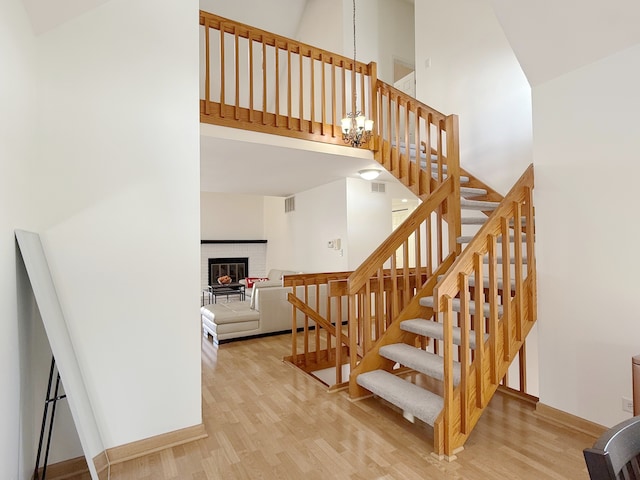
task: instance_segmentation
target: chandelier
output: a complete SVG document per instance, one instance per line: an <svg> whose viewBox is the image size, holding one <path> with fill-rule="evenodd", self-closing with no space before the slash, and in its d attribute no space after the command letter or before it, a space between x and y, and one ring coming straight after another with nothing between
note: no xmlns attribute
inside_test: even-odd
<svg viewBox="0 0 640 480"><path fill-rule="evenodd" d="M341 120L341 126L343 137L345 143L357 148L366 143L370 138L373 128L373 120L366 119L362 112L356 109L357 100L356 81L356 1L353 0L353 39L354 51L352 75L352 85L353 89L352 98L353 111L348 113L346 117Z"/></svg>

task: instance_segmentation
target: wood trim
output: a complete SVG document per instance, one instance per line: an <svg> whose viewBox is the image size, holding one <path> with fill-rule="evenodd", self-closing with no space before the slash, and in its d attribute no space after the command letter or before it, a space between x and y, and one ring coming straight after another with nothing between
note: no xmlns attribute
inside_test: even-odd
<svg viewBox="0 0 640 480"><path fill-rule="evenodd" d="M107 455L110 465L118 464L133 459L141 457L169 448L205 438L208 436L203 423L200 424L148 438L120 446L107 449Z"/></svg>
<svg viewBox="0 0 640 480"><path fill-rule="evenodd" d="M535 409L534 414L543 419L551 423L569 428L591 436L595 439L599 437L609 429L599 424L598 424L568 413L538 402Z"/></svg>
<svg viewBox="0 0 640 480"><path fill-rule="evenodd" d="M258 244L267 243L267 240L201 240L201 244Z"/></svg>
<svg viewBox="0 0 640 480"><path fill-rule="evenodd" d="M62 480L71 477L80 475L89 472L89 469L86 460L84 456L78 457L62 461L51 465L47 465L46 478L50 480ZM38 477L41 478L43 473L43 467L38 468Z"/></svg>
<svg viewBox="0 0 640 480"><path fill-rule="evenodd" d="M106 480L110 477L109 460L105 450L97 455L93 458L94 466L100 480Z"/></svg>

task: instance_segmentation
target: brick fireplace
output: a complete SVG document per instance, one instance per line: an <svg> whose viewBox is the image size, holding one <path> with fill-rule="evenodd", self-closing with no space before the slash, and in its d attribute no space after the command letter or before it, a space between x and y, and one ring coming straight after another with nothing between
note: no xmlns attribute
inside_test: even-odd
<svg viewBox="0 0 640 480"><path fill-rule="evenodd" d="M201 286L204 290L211 281L216 282L218 277L223 275L214 274L212 278L210 259L220 259L229 264L239 262L230 262L229 259L247 259L244 276L239 278L250 276L253 277L262 277L266 276L266 264L267 240L201 240Z"/></svg>

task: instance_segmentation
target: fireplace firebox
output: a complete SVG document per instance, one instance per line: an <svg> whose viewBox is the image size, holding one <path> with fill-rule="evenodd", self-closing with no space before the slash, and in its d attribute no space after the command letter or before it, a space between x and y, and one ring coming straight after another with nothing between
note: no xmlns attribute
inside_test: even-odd
<svg viewBox="0 0 640 480"><path fill-rule="evenodd" d="M237 257L233 258L208 258L208 270L209 274L208 279L209 285L216 284L219 277L227 275L231 277L233 283L237 283L238 281L247 277L249 272L248 265L248 257Z"/></svg>

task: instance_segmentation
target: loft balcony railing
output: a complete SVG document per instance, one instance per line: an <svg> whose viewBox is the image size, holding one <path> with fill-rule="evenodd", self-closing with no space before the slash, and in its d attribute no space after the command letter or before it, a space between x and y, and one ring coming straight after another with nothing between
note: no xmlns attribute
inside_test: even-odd
<svg viewBox="0 0 640 480"><path fill-rule="evenodd" d="M377 81L375 63L365 64L335 53L326 51L300 42L200 11L202 71L201 77L201 122L336 144L343 144L340 121L348 112L359 110L371 119L376 117L372 93Z"/></svg>

